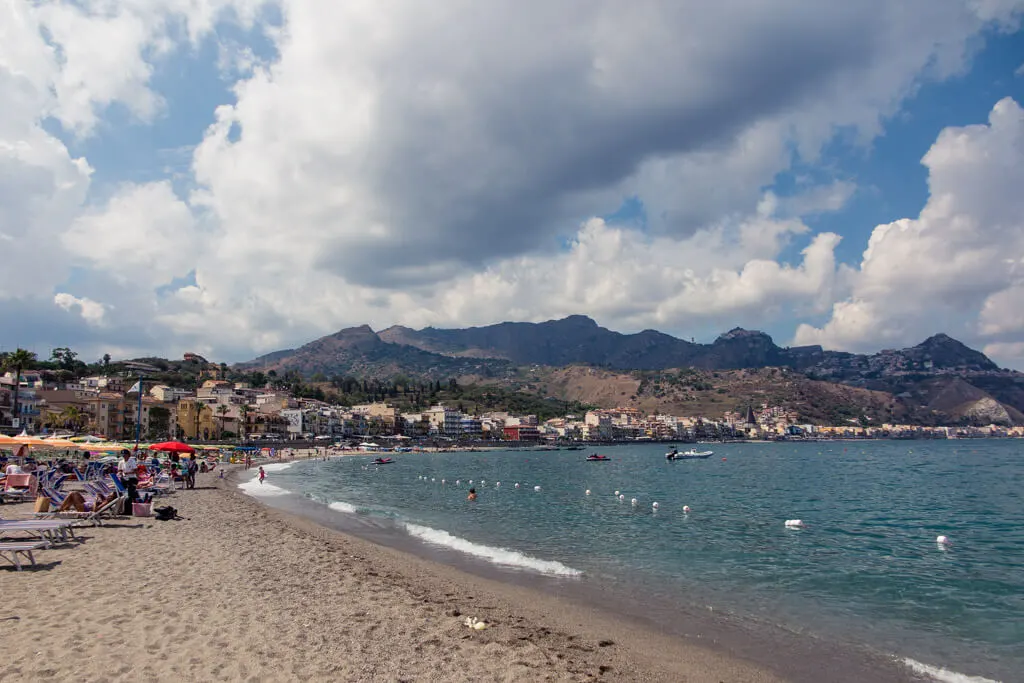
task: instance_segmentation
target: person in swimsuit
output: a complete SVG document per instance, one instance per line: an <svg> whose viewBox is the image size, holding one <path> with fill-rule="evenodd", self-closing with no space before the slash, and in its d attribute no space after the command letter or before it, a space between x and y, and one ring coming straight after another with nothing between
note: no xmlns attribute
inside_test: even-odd
<svg viewBox="0 0 1024 683"><path fill-rule="evenodd" d="M262 484L266 476L266 474L262 466L260 466L259 469L258 473L258 477L260 484Z"/></svg>
<svg viewBox="0 0 1024 683"><path fill-rule="evenodd" d="M475 491L475 488L471 488L468 493L467 500L471 501L475 501L477 499L477 495Z"/></svg>

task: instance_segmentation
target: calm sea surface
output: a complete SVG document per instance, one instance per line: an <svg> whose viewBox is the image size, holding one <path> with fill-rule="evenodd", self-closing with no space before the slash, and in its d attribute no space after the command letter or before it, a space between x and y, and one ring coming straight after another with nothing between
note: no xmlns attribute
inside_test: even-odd
<svg viewBox="0 0 1024 683"><path fill-rule="evenodd" d="M705 461L665 462L663 444L601 448L611 462L584 462L587 451L396 454L397 464L371 466L371 456L298 463L281 470L272 465L263 494L285 490L329 506L338 513L376 518L415 538L504 567L583 581L646 597L652 605L705 604L738 616L839 638L963 673L1007 681L1024 678L1024 442L1007 440L707 445L715 454ZM805 529L785 529L786 519L802 519ZM474 503L465 499L471 484L480 496ZM951 539L945 548L935 542L938 534Z"/></svg>

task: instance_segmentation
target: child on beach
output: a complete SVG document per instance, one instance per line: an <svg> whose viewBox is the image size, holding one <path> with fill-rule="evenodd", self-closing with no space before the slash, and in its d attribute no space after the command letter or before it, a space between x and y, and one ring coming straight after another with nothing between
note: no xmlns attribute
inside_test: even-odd
<svg viewBox="0 0 1024 683"><path fill-rule="evenodd" d="M258 475L258 479L261 486L266 476L266 474L262 466L259 467Z"/></svg>

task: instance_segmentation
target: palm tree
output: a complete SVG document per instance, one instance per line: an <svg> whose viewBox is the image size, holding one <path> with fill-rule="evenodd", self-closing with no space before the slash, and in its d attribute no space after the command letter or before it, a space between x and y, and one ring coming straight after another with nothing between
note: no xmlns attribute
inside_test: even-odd
<svg viewBox="0 0 1024 683"><path fill-rule="evenodd" d="M35 362L37 354L18 347L15 351L7 355L3 362L3 367L5 371L14 371L15 375L15 381L13 397L13 409L12 418L17 419L19 415L19 394L22 371Z"/></svg>
<svg viewBox="0 0 1024 683"><path fill-rule="evenodd" d="M230 409L227 405L220 405L217 409L220 419L220 438L223 438L224 425L224 421L226 416Z"/></svg>
<svg viewBox="0 0 1024 683"><path fill-rule="evenodd" d="M239 431L238 435L243 443L246 438L246 434L248 426L247 421L247 417L250 411L248 404L242 404L240 408L241 419Z"/></svg>
<svg viewBox="0 0 1024 683"><path fill-rule="evenodd" d="M83 411L78 406L72 405L68 405L62 411L60 415L64 427L69 429L77 433L82 429L86 421L86 417Z"/></svg>

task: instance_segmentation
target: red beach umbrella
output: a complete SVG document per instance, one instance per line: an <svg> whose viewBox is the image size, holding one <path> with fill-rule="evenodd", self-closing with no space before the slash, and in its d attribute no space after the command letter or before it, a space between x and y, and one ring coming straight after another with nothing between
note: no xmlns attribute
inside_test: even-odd
<svg viewBox="0 0 1024 683"><path fill-rule="evenodd" d="M176 441L170 441L150 445L150 450L154 450L177 453L195 453L195 449L184 443Z"/></svg>

